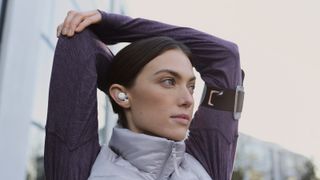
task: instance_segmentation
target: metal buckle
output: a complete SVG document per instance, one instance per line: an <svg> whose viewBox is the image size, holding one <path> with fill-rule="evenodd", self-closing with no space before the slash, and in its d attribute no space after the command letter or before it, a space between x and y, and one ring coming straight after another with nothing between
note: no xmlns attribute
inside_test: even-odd
<svg viewBox="0 0 320 180"><path fill-rule="evenodd" d="M210 93L208 101L208 105L213 107L214 105L212 102L213 96L212 98L213 94L217 94L215 95L218 96L223 95L223 91L214 90L210 90Z"/></svg>
<svg viewBox="0 0 320 180"><path fill-rule="evenodd" d="M244 91L244 87L240 85L238 86L237 86L235 95L234 110L234 119L238 120L239 118L240 120L243 105ZM237 110L239 106L241 108L239 112Z"/></svg>

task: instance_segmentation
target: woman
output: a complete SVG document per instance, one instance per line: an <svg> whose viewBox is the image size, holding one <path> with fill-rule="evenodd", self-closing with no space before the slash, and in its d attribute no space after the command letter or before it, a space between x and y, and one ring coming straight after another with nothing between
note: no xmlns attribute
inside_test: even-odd
<svg viewBox="0 0 320 180"><path fill-rule="evenodd" d="M55 179L130 179L230 179L232 172L238 133L238 121L242 106L243 91L239 90L242 83L242 79L238 51L236 45L232 43L190 28L179 27L144 19L133 19L126 16L98 11L93 11L81 13L70 11L63 24L58 27L58 33L72 38L60 37L56 49L50 86L48 113L46 132L45 161L46 179ZM114 110L119 116L119 126L115 127L109 145L100 147L98 142L97 123L96 90L97 86L110 97ZM192 121L191 117L194 103L192 95L195 82L192 66L199 72L206 85L206 94ZM114 44L120 42L133 42L114 57L110 52L100 41L106 44ZM84 29L90 25L90 31ZM189 128L189 136L185 139Z"/></svg>

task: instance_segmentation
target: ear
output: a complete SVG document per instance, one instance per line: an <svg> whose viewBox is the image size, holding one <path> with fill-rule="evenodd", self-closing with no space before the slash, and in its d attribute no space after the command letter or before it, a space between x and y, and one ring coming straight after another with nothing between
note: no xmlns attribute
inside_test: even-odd
<svg viewBox="0 0 320 180"><path fill-rule="evenodd" d="M127 109L130 108L130 103L129 96L128 99L124 101L124 100L119 98L118 96L121 92L126 94L128 97L127 89L123 86L118 84L112 84L109 89L109 93L111 97L117 104L123 108Z"/></svg>

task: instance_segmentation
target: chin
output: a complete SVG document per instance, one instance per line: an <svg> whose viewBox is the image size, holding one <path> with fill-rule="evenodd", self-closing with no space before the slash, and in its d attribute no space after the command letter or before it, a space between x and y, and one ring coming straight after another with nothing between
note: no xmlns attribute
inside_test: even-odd
<svg viewBox="0 0 320 180"><path fill-rule="evenodd" d="M183 138L180 137L172 139L174 141L182 141L186 138L185 137L181 137Z"/></svg>
<svg viewBox="0 0 320 180"><path fill-rule="evenodd" d="M183 133L178 133L170 137L169 138L174 141L182 141L186 139L187 133L185 130Z"/></svg>
<svg viewBox="0 0 320 180"><path fill-rule="evenodd" d="M159 132L160 131L153 133L147 133L149 134L153 134L155 136L166 138L166 139L176 141L181 141L185 140L188 134L188 129L182 128L184 129L180 128L171 128L170 130L168 129L167 131L163 131Z"/></svg>

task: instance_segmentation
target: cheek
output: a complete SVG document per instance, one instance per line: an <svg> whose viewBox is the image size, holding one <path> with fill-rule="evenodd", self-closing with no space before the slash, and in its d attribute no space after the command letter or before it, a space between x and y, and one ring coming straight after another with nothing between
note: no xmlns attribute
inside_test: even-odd
<svg viewBox="0 0 320 180"><path fill-rule="evenodd" d="M169 93L164 90L162 90L158 87L155 88L144 88L137 92L133 94L132 105L132 111L137 111L133 113L137 115L143 116L146 118L152 118L157 119L157 117L169 116L169 111L172 106L174 106L174 99L173 95Z"/></svg>

